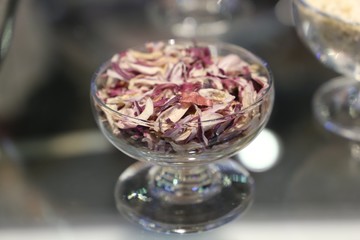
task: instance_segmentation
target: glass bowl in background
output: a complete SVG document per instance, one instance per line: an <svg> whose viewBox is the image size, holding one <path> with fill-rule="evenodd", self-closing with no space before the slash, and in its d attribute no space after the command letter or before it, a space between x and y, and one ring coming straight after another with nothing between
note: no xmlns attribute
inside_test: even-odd
<svg viewBox="0 0 360 240"><path fill-rule="evenodd" d="M149 2L147 9L148 16L150 20L158 29L167 30L174 36L184 38L202 38L216 37L225 34L230 30L233 23L240 19L244 19L250 15L254 10L254 6L251 1L245 0L163 0L153 0Z"/></svg>
<svg viewBox="0 0 360 240"><path fill-rule="evenodd" d="M248 172L235 161L228 158L249 144L264 127L268 120L272 109L274 96L273 79L267 64L247 50L233 45L222 43L197 43L198 46L205 46L209 48L212 56L223 56L234 53L249 63L257 66L261 75L269 79L269 85L259 99L251 105L233 114L221 118L198 122L178 123L165 122L160 127L183 133L197 133L201 124L204 137L206 135L206 143L200 139L203 137L196 134L190 142L183 144L173 140L169 135L159 134L155 129L159 127L155 121L143 120L121 114L108 107L97 95L98 90L104 86L106 79L102 75L111 62L105 63L99 70L91 82L91 97L94 116L102 132L111 143L121 151L141 162L135 164L122 173L116 186L115 195L118 209L131 219L149 229L162 232L186 233L204 231L221 225L233 219L245 210L251 202L253 195L253 181ZM113 123L119 121L124 123L129 127L122 129L114 128ZM192 45L192 42L180 42L172 40L167 44L179 44Z"/></svg>
<svg viewBox="0 0 360 240"><path fill-rule="evenodd" d="M328 130L348 139L355 143L360 141L360 47L360 22L352 22L344 20L335 15L331 15L312 6L304 0L293 0L293 10L296 27L299 35L306 44L307 44L314 54L323 64L341 74L342 76L331 80L321 86L315 94L313 102L313 108L316 119Z"/></svg>

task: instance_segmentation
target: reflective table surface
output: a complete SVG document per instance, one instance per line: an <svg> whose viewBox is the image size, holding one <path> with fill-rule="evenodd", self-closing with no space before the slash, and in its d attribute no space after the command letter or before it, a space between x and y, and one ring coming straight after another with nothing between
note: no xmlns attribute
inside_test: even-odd
<svg viewBox="0 0 360 240"><path fill-rule="evenodd" d="M114 199L114 188L119 175L129 166L136 161L118 151L108 143L95 124L89 104L89 82L96 68L115 52L147 41L172 38L172 34L166 26L162 28L152 22L147 1L33 1L20 1L17 12L12 44L0 72L0 144L0 239L100 239L104 240L139 239L305 239L358 239L360 219L360 162L352 157L348 141L325 131L313 118L311 103L315 90L323 83L337 74L321 65L299 39L290 21L290 15L287 1L254 1L251 13L233 22L228 32L215 38L242 46L260 56L268 62L274 74L276 94L273 113L265 131L247 149L233 157L247 167L255 181L256 189L253 205L240 217L224 226L208 232L186 235L166 235L147 231L123 218L116 209Z"/></svg>

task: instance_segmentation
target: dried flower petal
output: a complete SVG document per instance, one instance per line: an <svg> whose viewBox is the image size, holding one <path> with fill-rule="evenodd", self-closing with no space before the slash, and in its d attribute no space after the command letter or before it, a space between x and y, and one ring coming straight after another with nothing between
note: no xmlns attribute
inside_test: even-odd
<svg viewBox="0 0 360 240"><path fill-rule="evenodd" d="M145 107L141 114L136 117L142 120L146 120L149 119L152 114L153 116L154 110L154 106L152 100L149 98L147 98L146 102Z"/></svg>
<svg viewBox="0 0 360 240"><path fill-rule="evenodd" d="M228 103L234 100L235 98L235 96L231 95L228 93L224 91L216 89L201 89L200 91L199 89L199 94L204 97L204 98L209 99L212 101L220 102L224 103Z"/></svg>
<svg viewBox="0 0 360 240"><path fill-rule="evenodd" d="M232 72L241 70L242 67L247 66L248 66L248 63L247 63L238 56L234 54L229 54L221 59L218 63L217 66L221 69L223 69L226 73L230 73Z"/></svg>
<svg viewBox="0 0 360 240"><path fill-rule="evenodd" d="M193 92L187 93L189 92L183 92L181 96L180 102L183 103L192 103L199 106L212 106L213 104L211 100L212 99L208 99L202 96L198 93L197 92Z"/></svg>

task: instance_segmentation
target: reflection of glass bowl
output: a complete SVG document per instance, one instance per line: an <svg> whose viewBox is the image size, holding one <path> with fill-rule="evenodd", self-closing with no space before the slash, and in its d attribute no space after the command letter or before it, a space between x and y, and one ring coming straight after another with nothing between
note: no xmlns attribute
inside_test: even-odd
<svg viewBox="0 0 360 240"><path fill-rule="evenodd" d="M158 1L150 1L147 10L149 18L153 24L161 30L168 29L174 36L181 37L203 37L218 36L226 33L231 29L231 24L238 19L242 19L248 16L253 10L253 6L251 1L245 0L180 0L162 0Z"/></svg>
<svg viewBox="0 0 360 240"><path fill-rule="evenodd" d="M198 43L199 46L208 46L213 56L223 56L231 53L239 56L246 61L257 66L261 75L269 79L269 85L255 103L230 115L221 118L205 121L190 122L183 124L167 122L160 126L170 131L191 132L197 133L187 143L175 141L168 135L155 131L159 127L155 121L143 120L121 114L105 105L103 101L97 97L98 90L104 87L105 80L102 76L109 63L105 63L100 69L91 83L91 95L95 117L100 128L109 141L120 150L133 158L146 162L133 165L120 176L116 189L116 199L118 208L131 218L146 227L158 231L183 233L207 230L223 224L234 218L248 206L252 197L253 183L247 172L234 161L230 160L215 161L227 158L243 148L263 129L269 117L272 108L274 91L272 77L266 64L248 51L239 47L222 43ZM111 127L114 121L124 122L129 127L121 129ZM173 39L169 44L174 43Z"/></svg>
<svg viewBox="0 0 360 240"><path fill-rule="evenodd" d="M328 82L319 89L314 98L314 107L315 115L325 128L342 136L354 140L360 140L352 137L360 134L359 122L360 110L360 45L360 22L351 22L346 20L334 11L331 16L327 11L322 11L312 6L306 0L294 0L293 5L295 21L298 32L300 36L313 52L316 57L327 66L347 77L338 78ZM353 131L357 131L352 134L348 134ZM330 4L330 1L325 3Z"/></svg>

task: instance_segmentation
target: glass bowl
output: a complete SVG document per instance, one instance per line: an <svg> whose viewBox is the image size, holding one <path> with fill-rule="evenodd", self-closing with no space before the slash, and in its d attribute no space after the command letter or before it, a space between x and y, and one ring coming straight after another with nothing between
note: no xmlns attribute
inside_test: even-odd
<svg viewBox="0 0 360 240"><path fill-rule="evenodd" d="M150 22L157 28L162 31L167 30L174 36L181 38L202 38L219 37L227 33L237 21L246 20L254 11L254 7L252 1L244 0L184 0L180 1L176 0L149 0L147 8L147 14Z"/></svg>
<svg viewBox="0 0 360 240"><path fill-rule="evenodd" d="M264 127L268 120L272 109L274 96L273 79L269 69L266 63L248 51L240 47L224 43L211 43L201 42L196 45L208 47L213 56L223 56L231 53L237 55L251 64L256 65L260 74L267 78L269 86L264 90L263 95L251 105L225 117L201 121L184 123L160 122L139 119L122 114L110 108L97 96L97 92L105 85L106 78L102 77L104 72L109 66L110 62L106 62L96 73L91 83L91 99L94 116L101 131L112 144L121 151L140 162L135 164L122 173L115 188L115 196L118 209L131 219L149 229L161 232L186 233L204 231L221 225L233 219L245 210L251 202L253 195L253 181L246 170L235 161L228 158L249 144ZM181 132L187 136L191 135L187 142L172 139L172 134ZM171 39L167 44L193 45L193 42L177 41ZM119 121L127 125L122 129L115 127L113 123ZM158 132L159 128L167 130ZM143 46L134 49L142 50Z"/></svg>
<svg viewBox="0 0 360 240"><path fill-rule="evenodd" d="M293 0L293 10L296 27L299 35L317 58L326 66L343 75L327 82L319 88L314 97L313 104L314 115L317 119L327 130L353 141L360 141L360 97L360 29L360 22L352 22L343 18L335 11L331 14L326 11L319 10L304 0ZM341 9L340 5L337 9Z"/></svg>

